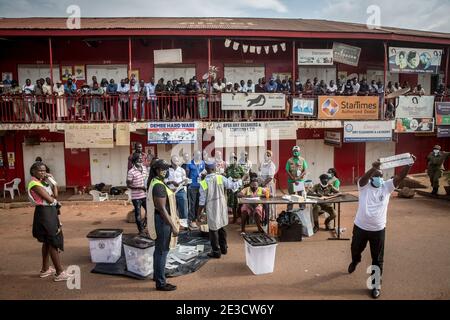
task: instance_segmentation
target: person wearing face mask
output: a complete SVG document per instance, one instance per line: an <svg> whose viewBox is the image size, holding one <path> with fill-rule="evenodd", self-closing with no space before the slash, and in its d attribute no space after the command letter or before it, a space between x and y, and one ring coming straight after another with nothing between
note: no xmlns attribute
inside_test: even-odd
<svg viewBox="0 0 450 320"><path fill-rule="evenodd" d="M244 170L246 174L250 174L249 173L252 167L252 163L248 158L248 153L247 151L243 151L242 153L241 151L240 158L238 164L243 167Z"/></svg>
<svg viewBox="0 0 450 320"><path fill-rule="evenodd" d="M274 177L276 173L276 166L272 159L273 154L271 150L267 150L264 156L264 160L261 164L259 168L259 173L261 180L261 186L265 188L269 188L270 195L275 196L276 194L276 189ZM265 217L265 222L268 223L270 219L276 219L276 209L275 205L269 205L265 204L264 209L266 214Z"/></svg>
<svg viewBox="0 0 450 320"><path fill-rule="evenodd" d="M437 196L439 188L439 180L442 175L442 171L443 165L446 160L450 156L450 152L442 152L440 145L435 145L432 152L427 156L427 173L429 177L432 188L432 194Z"/></svg>
<svg viewBox="0 0 450 320"><path fill-rule="evenodd" d="M335 229L330 226L332 221L336 218L336 212L331 204L326 203L324 204L315 204L313 207L313 211L314 225L313 232L316 233L319 229L319 216L321 212L325 212L329 214L329 216L325 221L325 230L329 231ZM326 197L338 194L339 192L334 189L329 183L330 177L328 174L323 174L319 177L320 183L314 185L312 189L308 193L308 195L320 197Z"/></svg>
<svg viewBox="0 0 450 320"><path fill-rule="evenodd" d="M254 216L257 227L259 232L264 233L262 226L262 222L264 219L264 210L262 204L243 204L241 210L241 235L245 235L245 227L247 219L247 216ZM250 183L250 186L243 189L238 195L239 198L247 197L251 198L252 197L261 197L266 193L266 189L259 186L258 180L257 178L253 178Z"/></svg>
<svg viewBox="0 0 450 320"><path fill-rule="evenodd" d="M216 258L220 258L222 254L226 256L228 248L226 238L226 232L224 227L228 225L228 215L227 206L225 198L225 190L238 190L242 185L242 180L233 181L233 179L226 179L221 175L216 174L216 165L214 159L211 159L206 162L206 169L207 175L201 182L198 215L200 217L204 211L206 212L209 234L212 250L208 255L209 257Z"/></svg>
<svg viewBox="0 0 450 320"><path fill-rule="evenodd" d="M143 236L147 236L145 229L147 222L146 190L145 183L148 175L147 170L143 164L143 160L142 153L133 153L131 161L133 166L129 170L127 176L127 186L131 191L131 196L132 202L134 207L135 219L139 234ZM146 218L142 219L141 214L141 207L143 207L145 211L145 217Z"/></svg>
<svg viewBox="0 0 450 320"><path fill-rule="evenodd" d="M383 180L383 173L380 169L381 162L378 160L372 164L372 168L365 173L358 181L359 200L358 207L354 223L353 233L351 245L351 251L352 261L348 268L348 273L353 273L357 265L361 260L361 255L369 241L372 260L372 266L378 266L381 277L383 270L383 261L385 242L385 233L387 210L391 193L396 189L408 174L413 164L408 165L403 167L399 174L386 181ZM374 286L371 291L372 298L377 298L381 295L380 286ZM415 163L416 158L413 154L412 158Z"/></svg>
<svg viewBox="0 0 450 320"><path fill-rule="evenodd" d="M215 152L216 171L217 174L225 174L226 164L227 163L223 160L222 153L222 152L218 150L218 151Z"/></svg>
<svg viewBox="0 0 450 320"><path fill-rule="evenodd" d="M286 166L286 171L288 175L288 191L290 195L295 194L294 189L294 185L298 185L300 182L304 182L304 177L306 176L308 165L305 159L300 156L300 146L294 146L292 150L292 157L287 161ZM290 211L293 209L293 205L288 203L287 210ZM300 195L302 193L298 192L296 193Z"/></svg>
<svg viewBox="0 0 450 320"><path fill-rule="evenodd" d="M278 87L277 83L276 83L274 78L271 78L267 84L265 86L265 92L272 93L278 92L277 91Z"/></svg>
<svg viewBox="0 0 450 320"><path fill-rule="evenodd" d="M195 221L197 220L198 203L199 199L199 191L200 185L199 181L202 173L205 169L205 163L202 159L202 152L197 150L194 154L194 159L190 162L186 168L186 173L188 178L192 180L192 183L189 185L187 193L189 210L188 217L188 224L190 229L193 230L199 229Z"/></svg>
<svg viewBox="0 0 450 320"><path fill-rule="evenodd" d="M339 191L340 187L340 180L339 180L337 172L335 168L330 168L327 172L328 176L329 174L330 179L328 182L329 185L332 186L335 191Z"/></svg>
<svg viewBox="0 0 450 320"><path fill-rule="evenodd" d="M237 157L235 153L230 154L230 162L225 172L225 176L234 180L244 179L246 175L244 168L240 165L239 165L237 161ZM233 216L233 224L236 223L237 217L237 211L238 205L237 192L229 190L227 196L227 202L228 208L230 208L232 212Z"/></svg>
<svg viewBox="0 0 450 320"><path fill-rule="evenodd" d="M165 272L165 268L167 257L169 250L175 248L179 231L178 219L176 209L176 200L175 195L163 181L168 178L170 165L165 160L156 160L152 166L150 176L151 181L148 192L147 201L147 206L149 210L148 229L150 238L155 240L155 248L153 256L153 276L156 283L156 289L160 291L175 291L177 287L166 282Z"/></svg>
<svg viewBox="0 0 450 320"><path fill-rule="evenodd" d="M166 183L174 193L180 185L187 180L186 173L184 169L179 166L181 162L177 156L173 156L171 159L171 164L173 165L169 169L169 176ZM174 195L176 196L177 208L178 214L180 219L188 219L188 207L186 191L186 186L181 189Z"/></svg>

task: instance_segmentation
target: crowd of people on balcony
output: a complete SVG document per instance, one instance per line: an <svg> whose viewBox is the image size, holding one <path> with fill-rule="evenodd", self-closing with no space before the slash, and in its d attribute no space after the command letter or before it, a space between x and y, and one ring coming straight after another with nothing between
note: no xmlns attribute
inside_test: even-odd
<svg viewBox="0 0 450 320"><path fill-rule="evenodd" d="M273 77L269 79L261 78L255 83L250 79L233 83L224 78L198 80L195 75L186 82L184 78L170 80L160 79L156 82L152 77L149 82L139 81L133 73L130 78L121 79L119 83L115 83L114 79L98 81L97 77L93 76L90 83L85 82L79 83L71 76L64 84L58 80L53 86L50 78L36 80L35 84L28 78L22 87L13 79L3 85L3 101L8 102L10 110L0 110L1 114L9 113L10 117L14 114L16 118L27 121L42 120L85 120L90 121L111 120L144 121L148 119L184 119L197 117L206 118L208 114L208 107L213 103L220 103L220 93L279 93L289 95L311 96L330 95L388 95L404 88L410 88L409 92L404 94L425 95L425 89L419 84L413 88L406 82L401 85L397 82L393 83L389 81L385 89L383 82L374 80L368 82L365 78L360 81L356 78L326 82L317 78L307 79L304 84L298 79L294 82L289 78ZM434 93L437 97L447 95L446 87L442 83ZM21 101L14 100L10 95L23 95ZM254 112L250 116L244 115L248 120L254 118ZM233 112L233 119L240 117Z"/></svg>

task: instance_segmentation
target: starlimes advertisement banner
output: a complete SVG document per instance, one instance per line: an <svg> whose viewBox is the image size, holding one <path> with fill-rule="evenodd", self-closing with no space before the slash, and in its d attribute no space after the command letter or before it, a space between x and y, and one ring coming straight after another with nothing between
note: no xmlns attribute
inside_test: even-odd
<svg viewBox="0 0 450 320"><path fill-rule="evenodd" d="M318 103L318 119L336 120L379 120L379 106L380 104L378 96L319 96Z"/></svg>

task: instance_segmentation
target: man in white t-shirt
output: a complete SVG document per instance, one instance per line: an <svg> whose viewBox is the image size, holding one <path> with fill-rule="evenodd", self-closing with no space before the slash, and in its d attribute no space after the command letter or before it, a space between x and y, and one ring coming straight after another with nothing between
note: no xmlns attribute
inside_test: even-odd
<svg viewBox="0 0 450 320"><path fill-rule="evenodd" d="M175 155L176 156L172 156L171 161L172 166L169 169L169 175L166 182L169 187L174 193L178 187L183 183L187 181L186 171L180 166L181 164L179 157ZM180 219L188 219L188 202L187 198L186 187L184 187L175 194L176 198L178 215Z"/></svg>
<svg viewBox="0 0 450 320"><path fill-rule="evenodd" d="M404 166L400 173L394 177L386 181L383 180L383 174L380 168L381 163L378 160L372 164L372 168L363 175L358 181L359 199L359 203L354 224L351 248L352 261L348 268L348 273L353 273L357 265L361 260L361 254L369 241L372 260L372 273L376 273L374 266L379 267L379 276L381 277L383 266L384 247L387 210L391 193L395 190L407 175L412 165ZM380 281L375 281L375 285L372 289L372 297L377 299L380 295ZM412 156L415 162L415 156Z"/></svg>

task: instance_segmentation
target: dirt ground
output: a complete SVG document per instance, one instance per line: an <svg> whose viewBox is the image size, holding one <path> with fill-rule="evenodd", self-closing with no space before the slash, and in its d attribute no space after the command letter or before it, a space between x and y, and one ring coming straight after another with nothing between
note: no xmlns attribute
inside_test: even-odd
<svg viewBox="0 0 450 320"><path fill-rule="evenodd" d="M0 266L0 299L179 299L183 300L228 299L371 299L366 284L366 270L371 261L369 248L363 253L363 261L351 276L346 272L350 259L350 241L329 241L330 232L321 231L312 237L293 243L279 243L276 250L275 271L271 274L255 276L246 265L243 239L239 235L239 225L228 225L229 253L218 260L211 260L195 273L168 280L179 287L175 292L157 292L151 280L144 281L123 277L94 274L90 272L94 266L90 261L87 234L95 228L122 228L129 233L135 232L135 225L125 222L126 214L132 207L118 204L99 204L87 203L82 205L64 205L62 213L62 220L65 237L65 251L62 258L65 265L78 265L81 269L81 290L68 290L65 283L54 283L51 278L42 279L38 277L41 260L40 254L41 246L30 234L34 208L0 209L0 255L2 259ZM389 206L385 256L385 270L381 299L450 299L450 202L417 196L411 200L398 198L394 195ZM350 237L357 203L342 205L342 226L347 229L343 236Z"/></svg>

